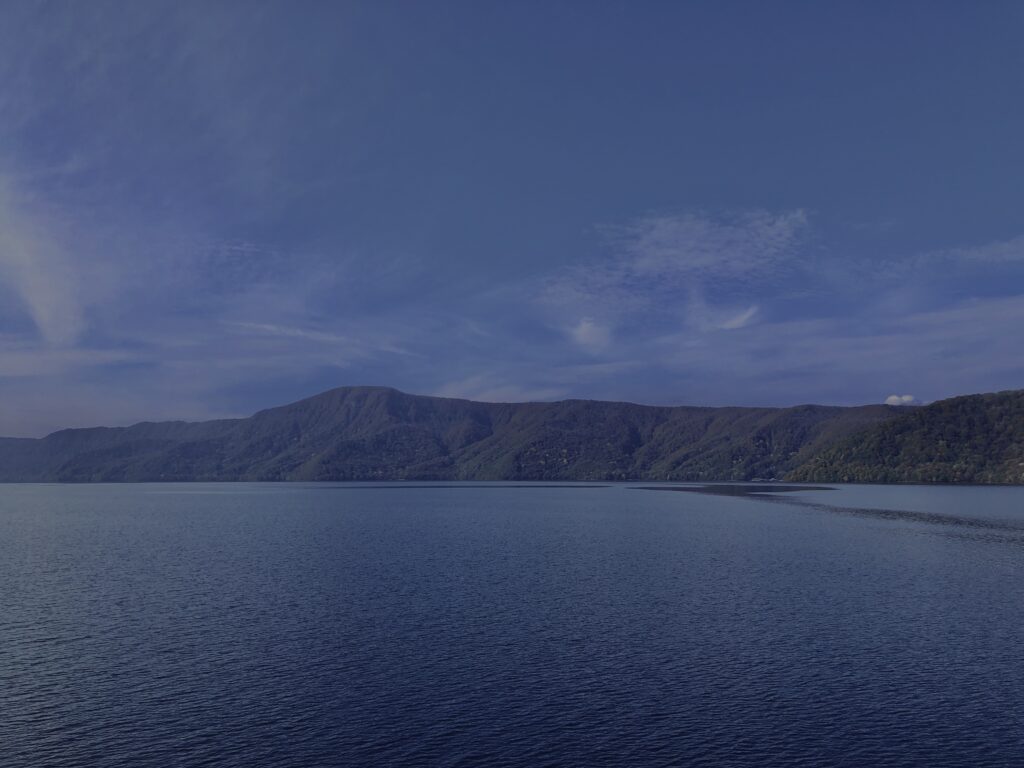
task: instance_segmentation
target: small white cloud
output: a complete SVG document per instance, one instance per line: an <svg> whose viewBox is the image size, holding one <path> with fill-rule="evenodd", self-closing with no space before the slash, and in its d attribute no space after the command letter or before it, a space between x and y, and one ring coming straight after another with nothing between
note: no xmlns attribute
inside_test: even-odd
<svg viewBox="0 0 1024 768"><path fill-rule="evenodd" d="M569 329L569 335L577 344L591 351L599 351L604 349L610 344L610 332L608 328L588 318L582 318L577 325Z"/></svg>
<svg viewBox="0 0 1024 768"><path fill-rule="evenodd" d="M904 406L916 404L916 398L912 395L909 394L899 395L894 394L887 397L885 401L885 405L896 406Z"/></svg>

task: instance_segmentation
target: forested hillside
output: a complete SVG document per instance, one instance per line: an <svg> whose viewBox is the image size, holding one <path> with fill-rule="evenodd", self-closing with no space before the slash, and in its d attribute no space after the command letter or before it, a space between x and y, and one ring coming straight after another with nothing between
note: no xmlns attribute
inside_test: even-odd
<svg viewBox="0 0 1024 768"><path fill-rule="evenodd" d="M963 396L933 403L840 441L788 474L789 480L813 482L873 482L1024 483L1024 390L990 394Z"/></svg>
<svg viewBox="0 0 1024 768"><path fill-rule="evenodd" d="M523 480L740 480L780 478L841 438L895 416L900 411L885 406L764 408L659 407L596 401L502 404L410 395L386 388L339 388L290 405L263 411L249 418L198 423L142 423L130 427L62 430L39 440L0 440L0 481L297 480L396 480L400 479Z"/></svg>
<svg viewBox="0 0 1024 768"><path fill-rule="evenodd" d="M141 423L127 428L65 429L41 439L0 439L0 481L315 480L638 480L721 481L776 479L810 482L917 482L1024 483L1024 391L958 397L921 408L800 406L789 408L659 407L600 401L501 404L409 395L387 388L341 388L243 419L202 422Z"/></svg>

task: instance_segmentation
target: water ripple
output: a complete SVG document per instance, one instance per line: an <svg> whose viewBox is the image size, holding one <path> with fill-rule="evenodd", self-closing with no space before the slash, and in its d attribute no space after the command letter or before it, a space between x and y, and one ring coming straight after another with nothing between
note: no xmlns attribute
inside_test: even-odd
<svg viewBox="0 0 1024 768"><path fill-rule="evenodd" d="M890 536L891 526L853 524L850 514L967 535L1018 535L1011 522L982 526L893 509L868 510L807 500L803 507L836 515L764 515L765 509L704 495L636 494L614 486L579 495L549 486L516 490L433 488L425 494L331 494L308 488L177 495L150 486L107 489L60 487L0 491L0 766L27 766L369 766L1024 766L1023 558L949 538Z"/></svg>

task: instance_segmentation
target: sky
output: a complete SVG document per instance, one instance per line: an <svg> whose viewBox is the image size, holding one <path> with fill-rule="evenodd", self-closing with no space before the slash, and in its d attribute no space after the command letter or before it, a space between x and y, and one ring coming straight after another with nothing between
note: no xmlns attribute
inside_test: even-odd
<svg viewBox="0 0 1024 768"><path fill-rule="evenodd" d="M505 401L595 398L659 404L769 405L927 402L959 394L1024 387L1024 5L1018 2L811 2L413 1L303 2L218 1L42 2L8 0L0 27L0 435L38 436L63 427L244 415L340 385L385 385L413 393Z"/></svg>

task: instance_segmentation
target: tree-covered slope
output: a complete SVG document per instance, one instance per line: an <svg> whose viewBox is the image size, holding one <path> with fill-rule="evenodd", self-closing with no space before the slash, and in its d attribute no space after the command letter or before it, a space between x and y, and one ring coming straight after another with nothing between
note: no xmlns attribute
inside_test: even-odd
<svg viewBox="0 0 1024 768"><path fill-rule="evenodd" d="M937 402L876 425L870 429L841 441L810 459L787 476L790 480L812 482L880 482L1024 483L1024 390L965 396Z"/></svg>
<svg viewBox="0 0 1024 768"><path fill-rule="evenodd" d="M788 409L661 407L597 401L503 404L409 395L387 388L359 387L332 390L296 403L263 411L249 418L199 423L142 423L130 427L63 430L38 440L0 440L0 481L281 480L492 479L553 480L737 480L780 477L834 441L894 416L897 410L882 406L854 408L803 406Z"/></svg>

